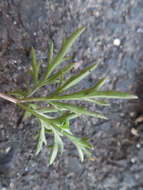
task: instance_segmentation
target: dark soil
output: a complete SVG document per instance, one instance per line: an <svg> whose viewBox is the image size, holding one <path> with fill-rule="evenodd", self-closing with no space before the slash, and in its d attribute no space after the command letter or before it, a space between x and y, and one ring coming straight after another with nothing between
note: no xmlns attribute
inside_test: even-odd
<svg viewBox="0 0 143 190"><path fill-rule="evenodd" d="M38 0L0 0L0 90L6 93L11 91L18 87L23 87L23 81L28 78L26 70L30 65L30 50L32 46L36 49L37 55L37 59L42 59L43 69L47 60L48 48L51 41L55 42L54 43L56 54L60 46L64 35L68 36L80 26L85 26L86 30L76 42L72 48L70 55L73 55L73 61L82 63L77 70L81 69L95 62L100 62L98 69L90 74L90 76L80 83L77 89L92 86L97 80L108 74L108 81L104 88L120 90L137 94L139 97L139 101L125 101L117 100L111 101L111 107L99 108L103 113L109 117L109 121L99 120L89 117L83 117L73 120L71 124L72 129L75 134L92 137L92 142L95 148L95 159L92 161L87 159L82 163L79 161L75 147L71 143L66 140L65 150L63 156L58 158L52 166L48 166L49 151L46 146L36 158L35 153L36 142L34 136L38 128L38 124L34 118L21 122L23 112L14 105L4 100L0 100L0 189L3 190L106 190L143 190L143 129L142 118L143 110L142 106L143 98L143 68L142 64L143 60L143 0ZM92 110L97 109L94 104L86 105ZM120 39L120 45L114 44L114 39ZM47 90L45 87L40 95L47 94ZM71 75L77 71L71 71Z"/></svg>

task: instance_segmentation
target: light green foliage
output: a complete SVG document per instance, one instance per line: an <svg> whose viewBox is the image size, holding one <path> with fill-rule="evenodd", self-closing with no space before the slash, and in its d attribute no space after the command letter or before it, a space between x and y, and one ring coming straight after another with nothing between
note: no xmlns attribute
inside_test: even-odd
<svg viewBox="0 0 143 190"><path fill-rule="evenodd" d="M24 119L32 115L36 117L40 124L39 133L35 136L38 141L36 152L36 156L40 152L43 146L47 146L51 149L51 153L49 163L52 164L56 158L59 151L62 155L64 147L63 139L65 136L74 144L78 151L81 161L85 160L84 159L84 154L86 154L90 159L92 155L90 151L95 148L89 143L90 138L81 137L77 137L73 135L70 129L70 120L83 115L92 116L97 118L108 119L99 113L88 110L83 106L74 105L68 102L63 102L64 100L71 101L69 100L85 101L94 103L103 106L109 106L109 103L100 99L105 98L114 98L131 99L138 98L134 95L128 94L128 93L110 90L108 91L100 91L101 87L106 83L106 77L104 77L92 87L88 89L86 89L69 94L65 93L68 89L76 85L95 69L97 66L97 64L90 65L82 71L76 74L65 81L65 74L69 72L73 68L74 64L73 62L69 63L64 67L55 72L55 68L67 60L70 61L71 57L65 55L75 41L85 29L84 27L81 27L71 35L68 39L63 41L62 46L57 55L53 59L53 44L50 45L48 58L48 62L47 66L43 75L39 78L40 67L40 63L36 59L36 55L33 46L31 52L32 59L31 64L33 69L29 71L32 76L34 85L33 89L31 89L27 80L25 86L26 87L25 92L19 89L12 93L19 99L18 104L21 108L25 110ZM51 84L57 84L57 88L54 92L46 97L32 97L42 86L46 86ZM53 144L48 146L48 140L47 142L48 135L53 135ZM48 105L45 107L40 107L38 102L43 101Z"/></svg>

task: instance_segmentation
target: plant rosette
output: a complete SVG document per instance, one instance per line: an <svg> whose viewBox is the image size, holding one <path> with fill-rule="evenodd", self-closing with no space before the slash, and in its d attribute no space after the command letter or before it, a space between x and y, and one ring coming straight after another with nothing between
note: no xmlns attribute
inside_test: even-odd
<svg viewBox="0 0 143 190"><path fill-rule="evenodd" d="M83 161L85 153L92 160L92 151L94 148L89 141L91 139L87 137L77 137L71 132L70 127L70 120L83 115L91 116L102 119L108 119L99 112L94 112L89 110L84 106L79 106L68 103L73 100L76 101L80 101L91 102L103 106L109 106L109 103L101 99L136 99L137 96L124 92L117 91L111 90L106 91L100 90L105 83L108 77L104 77L97 82L95 86L72 93L67 93L68 89L73 87L90 74L99 64L93 64L87 67L77 74L76 74L65 81L65 75L73 68L75 63L71 61L71 57L67 56L66 55L70 48L78 37L82 34L86 27L81 27L74 32L68 39L64 39L61 47L54 59L53 56L53 43L50 45L48 57L48 62L44 73L40 78L40 62L37 62L34 48L32 46L31 55L32 58L31 63L32 69L28 70L33 80L34 87L31 89L28 80L25 85L26 86L25 90L19 89L10 94L16 96L13 97L0 92L0 97L18 105L20 107L25 110L24 119L26 119L32 115L36 117L39 122L40 129L36 137L38 140L36 151L36 155L38 155L44 145L45 145L51 149L49 164L52 164L56 158L59 151L63 153L64 148L64 144L62 139L66 136L75 146L79 154L80 160ZM41 87L50 85L51 84L57 84L57 89L45 97L36 97L34 96ZM53 135L53 144L48 146L48 143L46 137L48 135ZM54 70L64 62L68 61L67 65L57 71ZM40 107L38 103L43 101L47 103L47 107Z"/></svg>

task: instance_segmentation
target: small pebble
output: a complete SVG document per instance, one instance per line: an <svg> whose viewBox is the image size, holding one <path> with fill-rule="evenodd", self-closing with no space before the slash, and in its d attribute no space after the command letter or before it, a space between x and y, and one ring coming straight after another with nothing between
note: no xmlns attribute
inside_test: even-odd
<svg viewBox="0 0 143 190"><path fill-rule="evenodd" d="M118 39L114 39L113 44L115 46L120 46L120 42L121 44L120 39L116 38Z"/></svg>
<svg viewBox="0 0 143 190"><path fill-rule="evenodd" d="M132 117L132 118L136 116L136 113L134 112L130 112L130 117Z"/></svg>
<svg viewBox="0 0 143 190"><path fill-rule="evenodd" d="M55 11L55 7L54 4L50 4L52 5L50 6L51 10Z"/></svg>
<svg viewBox="0 0 143 190"><path fill-rule="evenodd" d="M131 160L130 160L132 164L136 163L136 158L131 158Z"/></svg>
<svg viewBox="0 0 143 190"><path fill-rule="evenodd" d="M28 167L26 167L25 169L26 173L28 171Z"/></svg>
<svg viewBox="0 0 143 190"><path fill-rule="evenodd" d="M6 190L8 189L4 187L3 186L1 190Z"/></svg>
<svg viewBox="0 0 143 190"><path fill-rule="evenodd" d="M20 175L19 171L18 173L15 174L19 177Z"/></svg>
<svg viewBox="0 0 143 190"><path fill-rule="evenodd" d="M13 24L16 25L18 23L15 21L13 21Z"/></svg>
<svg viewBox="0 0 143 190"><path fill-rule="evenodd" d="M141 148L141 144L137 144L136 146L138 149Z"/></svg>
<svg viewBox="0 0 143 190"><path fill-rule="evenodd" d="M139 135L138 131L134 128L132 128L131 131L132 135L136 136L140 136Z"/></svg>
<svg viewBox="0 0 143 190"><path fill-rule="evenodd" d="M98 11L94 10L93 13L94 16L99 17L100 15L100 13Z"/></svg>
<svg viewBox="0 0 143 190"><path fill-rule="evenodd" d="M125 116L125 113L120 113L120 116L123 117Z"/></svg>
<svg viewBox="0 0 143 190"><path fill-rule="evenodd" d="M11 148L12 147L7 147L5 150L6 153L10 152Z"/></svg>
<svg viewBox="0 0 143 190"><path fill-rule="evenodd" d="M143 33L143 28L138 28L137 31L139 33Z"/></svg>
<svg viewBox="0 0 143 190"><path fill-rule="evenodd" d="M11 182L9 186L10 186L10 189L14 189L14 183Z"/></svg>
<svg viewBox="0 0 143 190"><path fill-rule="evenodd" d="M21 70L22 67L20 66L16 69Z"/></svg>

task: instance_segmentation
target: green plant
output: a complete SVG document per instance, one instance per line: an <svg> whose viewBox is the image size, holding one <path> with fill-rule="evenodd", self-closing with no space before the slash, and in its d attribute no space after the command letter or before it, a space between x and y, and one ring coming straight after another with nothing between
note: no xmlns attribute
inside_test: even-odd
<svg viewBox="0 0 143 190"><path fill-rule="evenodd" d="M66 57L66 54L74 42L86 28L82 27L75 32L67 39L64 39L61 48L55 58L53 58L53 44L50 45L48 59L48 63L43 75L39 78L40 66L40 62L37 62L34 47L31 51L32 59L31 64L33 68L28 70L33 79L34 86L32 90L27 80L26 83L26 89L24 90L18 89L12 93L16 98L0 93L0 97L15 103L23 109L25 110L24 120L25 119L33 114L38 120L40 124L40 128L39 132L36 136L38 143L36 151L36 155L40 152L43 146L43 145L47 145L46 135L53 135L53 144L47 147L51 148L50 163L51 164L53 163L56 157L59 149L62 155L64 146L62 138L65 136L72 141L72 142L76 147L78 151L81 161L85 160L84 159L84 154L91 158L91 154L90 150L94 148L89 142L90 138L82 137L80 138L73 135L70 129L70 120L77 117L81 115L86 115L96 117L96 118L107 119L106 117L97 112L93 112L88 110L84 107L71 104L63 101L67 100L68 102L72 100L79 101L83 101L92 102L99 105L103 106L107 106L110 104L99 99L106 98L114 98L131 99L138 98L134 95L128 94L128 93L110 90L108 91L101 91L100 89L106 81L106 77L104 77L94 86L90 88L72 93L65 93L68 89L76 85L95 69L97 66L97 64L90 65L79 73L73 76L65 81L63 76L70 71L74 65L74 63L69 64L55 72L55 68L65 61L70 60L71 57ZM54 83L58 84L57 85L57 89L52 93L46 97L37 97L33 96L41 87L49 85ZM43 108L37 103L41 101L47 102L47 106ZM50 115L54 112L54 116Z"/></svg>

